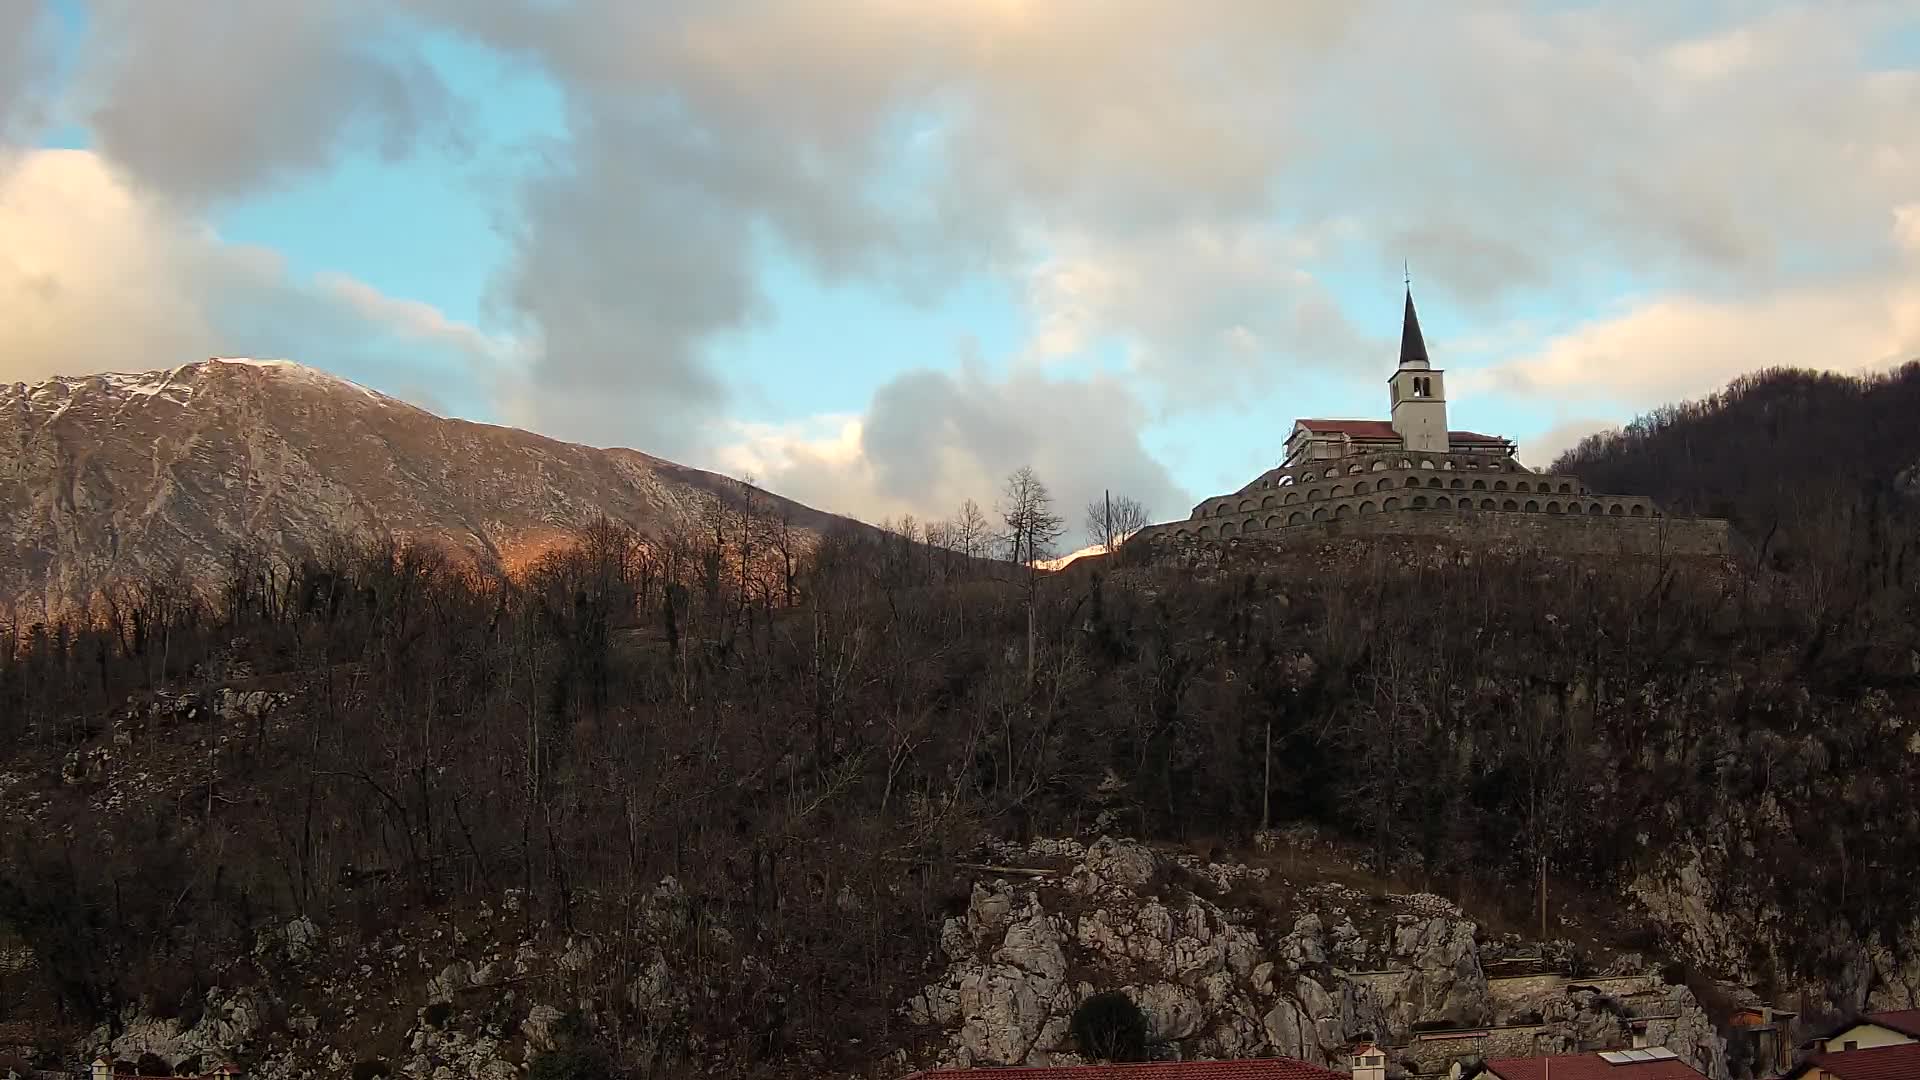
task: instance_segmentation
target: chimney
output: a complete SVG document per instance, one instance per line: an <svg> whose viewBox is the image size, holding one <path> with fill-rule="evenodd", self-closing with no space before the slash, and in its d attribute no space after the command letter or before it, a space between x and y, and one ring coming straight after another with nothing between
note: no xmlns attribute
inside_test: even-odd
<svg viewBox="0 0 1920 1080"><path fill-rule="evenodd" d="M114 1080L113 1064L103 1057L94 1059L90 1067L90 1080Z"/></svg>
<svg viewBox="0 0 1920 1080"><path fill-rule="evenodd" d="M1352 1050L1351 1063L1353 1080L1386 1080L1386 1055L1382 1049L1371 1043L1361 1043Z"/></svg>

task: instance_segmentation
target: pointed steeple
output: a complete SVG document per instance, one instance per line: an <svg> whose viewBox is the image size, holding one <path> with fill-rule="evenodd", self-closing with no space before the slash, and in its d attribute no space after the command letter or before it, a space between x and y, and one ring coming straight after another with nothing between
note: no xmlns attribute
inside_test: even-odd
<svg viewBox="0 0 1920 1080"><path fill-rule="evenodd" d="M1399 367L1404 368L1426 369L1431 367L1409 285L1406 293L1402 339L1400 348Z"/></svg>

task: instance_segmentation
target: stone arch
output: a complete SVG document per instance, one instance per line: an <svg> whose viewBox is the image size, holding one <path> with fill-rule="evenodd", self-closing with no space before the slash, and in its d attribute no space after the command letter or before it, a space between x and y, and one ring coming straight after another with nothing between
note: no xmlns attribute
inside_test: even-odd
<svg viewBox="0 0 1920 1080"><path fill-rule="evenodd" d="M1369 490L1369 486L1367 481L1362 480L1355 483L1354 488L1354 495L1360 495L1366 494Z"/></svg>
<svg viewBox="0 0 1920 1080"><path fill-rule="evenodd" d="M1387 490L1395 487L1393 477L1381 477L1376 486L1376 490Z"/></svg>
<svg viewBox="0 0 1920 1080"><path fill-rule="evenodd" d="M1492 511L1496 510L1495 500L1488 498L1481 500L1480 509L1488 511Z"/></svg>
<svg viewBox="0 0 1920 1080"><path fill-rule="evenodd" d="M1282 505L1295 503L1299 498L1299 492L1286 492L1282 499Z"/></svg>
<svg viewBox="0 0 1920 1080"><path fill-rule="evenodd" d="M1361 503L1358 509L1358 513L1362 515L1368 515L1376 512L1377 508L1373 501L1369 500Z"/></svg>
<svg viewBox="0 0 1920 1080"><path fill-rule="evenodd" d="M1464 489L1466 486L1466 482L1463 478L1456 477L1451 482L1449 486L1453 489Z"/></svg>
<svg viewBox="0 0 1920 1080"><path fill-rule="evenodd" d="M1497 480L1494 484L1494 490L1499 491L1507 491L1509 486L1506 480Z"/></svg>
<svg viewBox="0 0 1920 1080"><path fill-rule="evenodd" d="M1342 503L1335 508L1333 517L1337 519L1342 519L1352 516L1352 504Z"/></svg>
<svg viewBox="0 0 1920 1080"><path fill-rule="evenodd" d="M1384 471L1389 467L1387 460L1380 459L1373 462L1371 467L1372 471Z"/></svg>
<svg viewBox="0 0 1920 1080"><path fill-rule="evenodd" d="M1401 469L1413 469L1413 464L1411 460L1406 458L1401 458L1398 463L1398 467Z"/></svg>
<svg viewBox="0 0 1920 1080"><path fill-rule="evenodd" d="M1266 518L1265 523L1265 528L1272 529L1280 527L1282 523L1280 516L1276 514Z"/></svg>
<svg viewBox="0 0 1920 1080"><path fill-rule="evenodd" d="M1240 501L1238 508L1240 512L1248 512L1255 509L1255 500L1251 498L1247 498Z"/></svg>
<svg viewBox="0 0 1920 1080"><path fill-rule="evenodd" d="M1236 535L1238 530L1236 522L1228 521L1220 524L1220 535L1224 538Z"/></svg>
<svg viewBox="0 0 1920 1080"><path fill-rule="evenodd" d="M1382 511L1393 511L1399 509L1401 505L1401 500L1396 497L1388 497L1382 502Z"/></svg>
<svg viewBox="0 0 1920 1080"><path fill-rule="evenodd" d="M1414 496L1411 503L1412 509L1425 509L1428 505L1427 497L1423 495Z"/></svg>
<svg viewBox="0 0 1920 1080"><path fill-rule="evenodd" d="M1435 503L1436 508L1443 509L1452 509L1451 500L1446 496L1443 495L1436 498Z"/></svg>
<svg viewBox="0 0 1920 1080"><path fill-rule="evenodd" d="M1610 516L1621 516L1623 513L1623 506L1619 503L1612 503L1607 511Z"/></svg>
<svg viewBox="0 0 1920 1080"><path fill-rule="evenodd" d="M1312 514L1312 520L1317 521L1322 521L1327 520L1328 514L1326 508L1322 507L1314 510Z"/></svg>
<svg viewBox="0 0 1920 1080"><path fill-rule="evenodd" d="M1540 504L1535 500L1528 500L1525 508L1527 512L1536 513L1540 511Z"/></svg>
<svg viewBox="0 0 1920 1080"><path fill-rule="evenodd" d="M1596 502L1589 505L1587 509L1588 516L1598 516L1604 513L1602 505Z"/></svg>
<svg viewBox="0 0 1920 1080"><path fill-rule="evenodd" d="M1515 511L1519 510L1519 504L1513 499L1510 498L1503 501L1501 509L1505 511Z"/></svg>
<svg viewBox="0 0 1920 1080"><path fill-rule="evenodd" d="M1318 501L1322 496L1322 492L1316 488L1310 490L1307 496L1307 501Z"/></svg>
<svg viewBox="0 0 1920 1080"><path fill-rule="evenodd" d="M1289 515L1287 523L1289 526L1305 524L1307 520L1306 515L1299 511L1294 511Z"/></svg>
<svg viewBox="0 0 1920 1080"><path fill-rule="evenodd" d="M1293 484L1295 480L1291 474L1282 476L1276 481L1277 486L1289 486Z"/></svg>
<svg viewBox="0 0 1920 1080"><path fill-rule="evenodd" d="M1340 484L1333 485L1328 494L1328 498L1342 498L1346 493L1345 485Z"/></svg>
<svg viewBox="0 0 1920 1080"><path fill-rule="evenodd" d="M1573 485L1570 483L1564 482L1559 485L1558 491L1563 494L1569 494L1573 493Z"/></svg>
<svg viewBox="0 0 1920 1080"><path fill-rule="evenodd" d="M1277 500L1275 496L1270 494L1262 498L1260 503L1261 509L1267 509L1272 508L1277 505Z"/></svg>
<svg viewBox="0 0 1920 1080"><path fill-rule="evenodd" d="M1234 512L1234 508L1231 502L1222 502L1214 508L1214 515L1217 516L1225 515Z"/></svg>
<svg viewBox="0 0 1920 1080"><path fill-rule="evenodd" d="M1546 512L1550 514L1560 514L1563 512L1561 504L1557 501L1549 501L1546 506Z"/></svg>
<svg viewBox="0 0 1920 1080"><path fill-rule="evenodd" d="M1474 508L1472 498L1463 496L1458 499L1456 503L1456 509L1466 511L1470 511Z"/></svg>
<svg viewBox="0 0 1920 1080"><path fill-rule="evenodd" d="M1471 488L1474 490L1486 490L1487 485L1484 479L1477 478L1472 481Z"/></svg>
<svg viewBox="0 0 1920 1080"><path fill-rule="evenodd" d="M1175 532L1175 536L1177 540L1186 541L1192 539L1192 535L1188 530L1182 529Z"/></svg>
<svg viewBox="0 0 1920 1080"><path fill-rule="evenodd" d="M1439 489L1443 487L1443 481L1438 477L1429 477L1426 482L1427 487L1433 489Z"/></svg>
<svg viewBox="0 0 1920 1080"><path fill-rule="evenodd" d="M1203 540L1211 540L1215 535L1215 529L1211 526L1204 526L1199 529L1199 537Z"/></svg>
<svg viewBox="0 0 1920 1080"><path fill-rule="evenodd" d="M1436 467L1432 459L1422 459L1420 462L1420 468L1426 470L1434 470Z"/></svg>
<svg viewBox="0 0 1920 1080"><path fill-rule="evenodd" d="M1346 470L1349 475L1363 473L1364 471L1364 467L1361 463L1355 463Z"/></svg>
<svg viewBox="0 0 1920 1080"><path fill-rule="evenodd" d="M1443 459L1440 464L1442 471L1453 471L1455 468L1455 463L1450 459Z"/></svg>
<svg viewBox="0 0 1920 1080"><path fill-rule="evenodd" d="M1515 491L1526 492L1531 490L1530 485L1524 480L1518 480L1513 483L1513 488Z"/></svg>
<svg viewBox="0 0 1920 1080"><path fill-rule="evenodd" d="M1645 509L1643 505L1635 504L1629 509L1630 516L1639 517L1645 516Z"/></svg>

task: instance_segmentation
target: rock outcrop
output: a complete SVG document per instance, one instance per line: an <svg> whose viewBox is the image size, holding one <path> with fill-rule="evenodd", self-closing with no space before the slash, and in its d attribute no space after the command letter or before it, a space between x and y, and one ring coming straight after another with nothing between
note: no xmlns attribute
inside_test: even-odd
<svg viewBox="0 0 1920 1080"><path fill-rule="evenodd" d="M1528 1001L1496 1001L1485 972L1476 925L1445 900L1425 895L1386 898L1387 913L1370 934L1356 926L1351 898L1336 887L1310 895L1321 909L1296 912L1284 931L1220 906L1221 887L1247 875L1243 866L1193 866L1184 873L1143 844L1104 838L1082 849L1046 840L1023 856L1073 860L1055 877L1015 884L1003 878L976 882L966 912L946 920L941 936L942 972L904 1010L913 1021L941 1029L948 1049L942 1062L972 1066L1063 1064L1082 1060L1068 1032L1074 1009L1097 991L1120 990L1140 1006L1160 1054L1181 1057L1289 1056L1328 1065L1341 1064L1346 1048L1363 1037L1393 1045L1401 1063L1423 1068L1500 1044L1432 1040L1422 1047L1420 1031L1499 1023L1509 1011L1537 1038L1569 1048L1632 1044L1621 1000L1549 978ZM1640 974L1630 989L1648 991L1648 1011L1663 1015L1661 1035L1711 1077L1725 1077L1724 1049L1689 991Z"/></svg>

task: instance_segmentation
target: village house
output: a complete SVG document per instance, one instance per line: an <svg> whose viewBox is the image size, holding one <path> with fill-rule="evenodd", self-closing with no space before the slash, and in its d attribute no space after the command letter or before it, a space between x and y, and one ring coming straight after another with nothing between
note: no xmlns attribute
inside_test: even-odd
<svg viewBox="0 0 1920 1080"><path fill-rule="evenodd" d="M1350 1075L1294 1059L1285 1058L1023 1067L979 1069L939 1069L912 1074L904 1080L1385 1080L1384 1056L1367 1046L1380 1071L1361 1071L1374 1067L1357 1065ZM1368 1056L1356 1050L1355 1062Z"/></svg>
<svg viewBox="0 0 1920 1080"><path fill-rule="evenodd" d="M1642 1048L1581 1054L1492 1059L1477 1068L1462 1071L1461 1080L1576 1080L1707 1080L1703 1075L1663 1047Z"/></svg>
<svg viewBox="0 0 1920 1080"><path fill-rule="evenodd" d="M1839 1052L1920 1043L1920 1008L1864 1014L1814 1042L1816 1052Z"/></svg>
<svg viewBox="0 0 1920 1080"><path fill-rule="evenodd" d="M1817 1053L1787 1075L1790 1080L1920 1080L1920 1041L1912 1041L1902 1044L1882 1045L1867 1049Z"/></svg>

